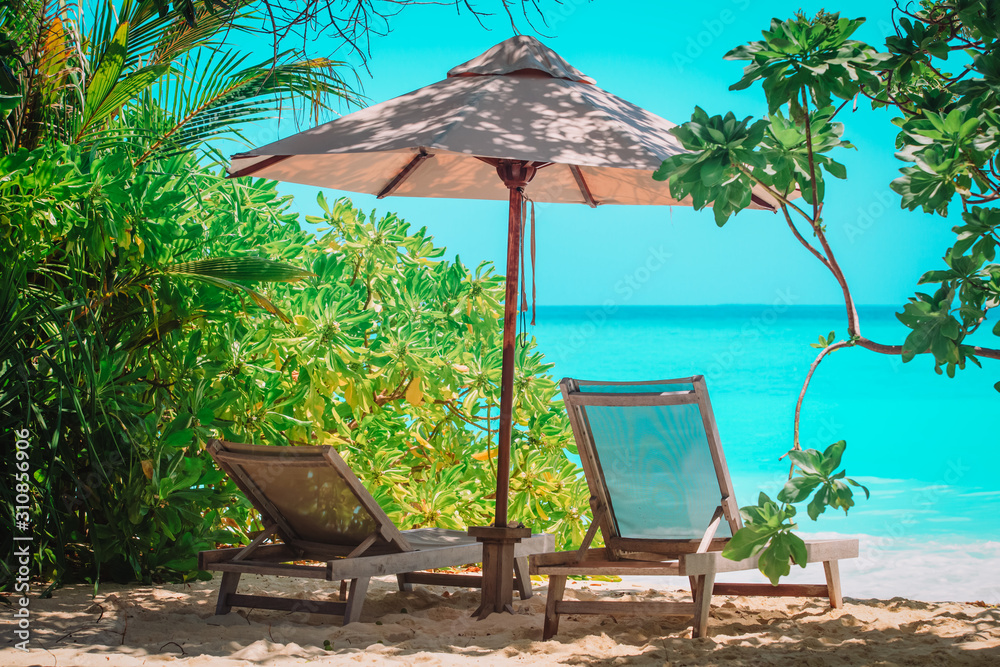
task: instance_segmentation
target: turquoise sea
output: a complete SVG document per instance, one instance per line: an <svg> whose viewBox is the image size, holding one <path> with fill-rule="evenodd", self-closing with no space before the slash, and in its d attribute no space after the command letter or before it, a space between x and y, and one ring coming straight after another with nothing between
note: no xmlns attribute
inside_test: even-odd
<svg viewBox="0 0 1000 667"><path fill-rule="evenodd" d="M840 438L848 441L844 461L848 474L871 488L870 501L861 494L849 517L829 511L814 523L802 512L800 526L803 532L860 536L863 556L843 566L846 595L865 597L1000 601L1000 395L992 387L1000 377L1000 364L985 359L984 370L971 366L953 378L935 375L931 358L919 357L909 363L858 348L838 351L824 360L812 380L803 409L801 435L803 447L823 448ZM761 489L773 497L783 484L788 466L777 458L791 447L794 405L816 350L808 345L833 330L843 338L845 318L841 307L789 305L778 296L773 304L699 307L539 307L536 327L528 328L558 377L613 380L660 379L705 374L739 504L750 503ZM893 306L867 306L859 309L863 335L878 342L898 345L909 331L896 320ZM978 339L987 345L992 337L985 325Z"/></svg>

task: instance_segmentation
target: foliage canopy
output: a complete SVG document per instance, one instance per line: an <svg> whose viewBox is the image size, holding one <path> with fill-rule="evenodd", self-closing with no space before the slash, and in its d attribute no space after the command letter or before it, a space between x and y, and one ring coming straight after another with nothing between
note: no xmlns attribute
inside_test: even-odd
<svg viewBox="0 0 1000 667"><path fill-rule="evenodd" d="M831 473L839 464L845 443L835 443L824 453L799 450L799 419L807 387L819 363L833 351L854 347L901 356L904 363L926 353L933 358L935 371L952 377L969 362L980 365L980 358L1000 359L1000 349L973 345L968 338L987 322L987 312L1000 304L1000 264L994 263L1000 236L1000 216L991 204L1000 198L1000 78L1000 11L992 0L923 0L916 6L897 6L896 34L885 39L884 52L851 37L864 21L821 11L811 19L800 13L787 20L773 19L762 39L731 50L725 58L747 61L743 77L730 89L744 89L759 83L769 106L767 118L737 120L733 113L711 116L700 108L673 132L689 152L666 159L655 177L668 182L674 196L690 196L695 208L713 207L717 225L725 225L731 216L750 205L753 188L764 190L780 203L780 211L794 237L831 272L843 292L847 337L820 336L819 352L806 377L797 404L789 481L775 503L763 493L757 505L743 508L747 527L735 537L726 554L738 558L761 552L761 569L774 580L787 573L789 560L802 563L800 540L792 534L795 505L814 495L808 507L812 519L827 506L848 510L853 504L852 480ZM879 343L864 336L848 283L827 238L827 222L823 216L827 176L847 179L847 169L835 159L837 149L854 147L843 138L845 127L837 118L846 105L864 96L875 109L888 108L900 115L892 120L899 128L895 155L907 164L891 185L904 208L944 216L956 199L963 213L954 244L943 252L944 267L924 272L918 283L936 286L932 293L917 292L896 316L911 331L901 345ZM1000 322L991 331L1000 337Z"/></svg>
<svg viewBox="0 0 1000 667"><path fill-rule="evenodd" d="M470 270L395 215L365 215L345 201L320 202L325 214L309 221L324 231L308 234L272 182L227 180L209 140L270 115L292 99L315 111L336 98L353 99L332 61L289 54L275 62L247 67L242 54L218 48L227 29L237 29L247 3L228 3L226 15L199 3L194 26L177 10L162 17L151 0L98 9L93 25L82 26L57 3L32 3L32 13L0 13L5 44L17 57L6 58L0 188L0 432L30 431L31 528L41 575L144 580L196 576L197 550L246 541L258 524L247 502L201 449L207 437L278 445L329 444L336 446L400 526L487 524L495 480L494 446L499 394L501 278L488 263ZM515 518L557 533L563 543L576 539L587 496L577 468L567 458L569 429L541 355L528 340L519 350L511 496ZM0 548L9 557L15 527L11 514L3 512ZM14 506L14 474L5 474L0 489L6 507ZM6 556L0 582L11 584L10 559Z"/></svg>

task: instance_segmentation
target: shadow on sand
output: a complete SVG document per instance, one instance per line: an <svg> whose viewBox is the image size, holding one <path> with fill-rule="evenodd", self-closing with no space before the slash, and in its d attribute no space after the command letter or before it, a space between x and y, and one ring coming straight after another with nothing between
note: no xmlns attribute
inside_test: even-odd
<svg viewBox="0 0 1000 667"><path fill-rule="evenodd" d="M478 592L460 589L420 588L411 592L397 592L388 580L373 582L360 622L341 627L339 617L259 610L235 612L223 617L214 617L215 581L157 587L104 587L95 600L84 586L61 589L50 600L32 600L32 651L25 655L8 644L0 649L0 663L13 665L78 664L132 665L182 662L276 665L306 661L411 664L417 662L505 664L512 663L591 665L652 664L689 665L1000 665L1000 609L953 603L922 603L897 598L889 601L847 599L844 609L832 611L819 601L724 598L713 609L709 637L692 641L684 619L646 619L566 616L554 641L540 642L545 589L528 600L515 603L517 613L476 621L469 616L478 603ZM569 594L580 599L680 599L681 592L579 585ZM247 582L249 588L286 589L290 597L336 595L335 588L322 583L292 582L262 576Z"/></svg>

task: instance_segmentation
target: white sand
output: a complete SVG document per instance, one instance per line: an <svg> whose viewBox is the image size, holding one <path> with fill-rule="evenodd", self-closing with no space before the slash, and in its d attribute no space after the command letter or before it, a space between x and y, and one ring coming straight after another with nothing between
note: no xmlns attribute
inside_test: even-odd
<svg viewBox="0 0 1000 667"><path fill-rule="evenodd" d="M734 665L807 665L811 667L850 665L1000 665L1000 610L963 603L923 603L896 598L888 601L847 599L844 609L832 611L821 600L716 597L708 637L693 641L683 619L643 619L588 616L564 618L556 639L540 641L545 589L536 583L537 594L528 601L515 601L516 615L493 615L481 622L469 616L478 603L478 590L416 586L412 593L396 592L394 579L373 580L360 622L342 628L339 617L256 610L237 610L224 617L213 617L217 582L147 587L104 585L95 599L90 586L69 586L55 592L51 600L31 599L31 652L15 650L11 607L0 606L3 632L0 666L187 665L410 664L441 665L457 664ZM685 599L679 588L652 589L629 583L570 583L567 598L669 600ZM284 592L291 597L335 597L335 584L249 575L241 583L240 592Z"/></svg>

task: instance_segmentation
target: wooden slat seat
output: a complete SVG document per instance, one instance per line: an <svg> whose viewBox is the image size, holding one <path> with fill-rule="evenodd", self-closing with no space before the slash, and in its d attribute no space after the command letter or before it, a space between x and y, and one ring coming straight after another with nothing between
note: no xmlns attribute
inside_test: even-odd
<svg viewBox="0 0 1000 667"><path fill-rule="evenodd" d="M483 561L483 545L463 531L426 528L399 531L335 449L328 446L277 447L251 445L211 440L206 448L221 469L230 476L261 515L265 529L246 547L209 550L199 553L199 569L223 572L215 613L226 614L235 606L342 615L344 624L358 620L371 576L396 575L400 590L410 590L413 584L482 587L481 575L432 573L423 570L464 565ZM341 581L338 600L308 600L236 593L241 575L250 573ZM522 600L531 596L528 555L553 551L555 538L547 534L535 534L515 545L514 578ZM298 561L319 561L313 566Z"/></svg>

